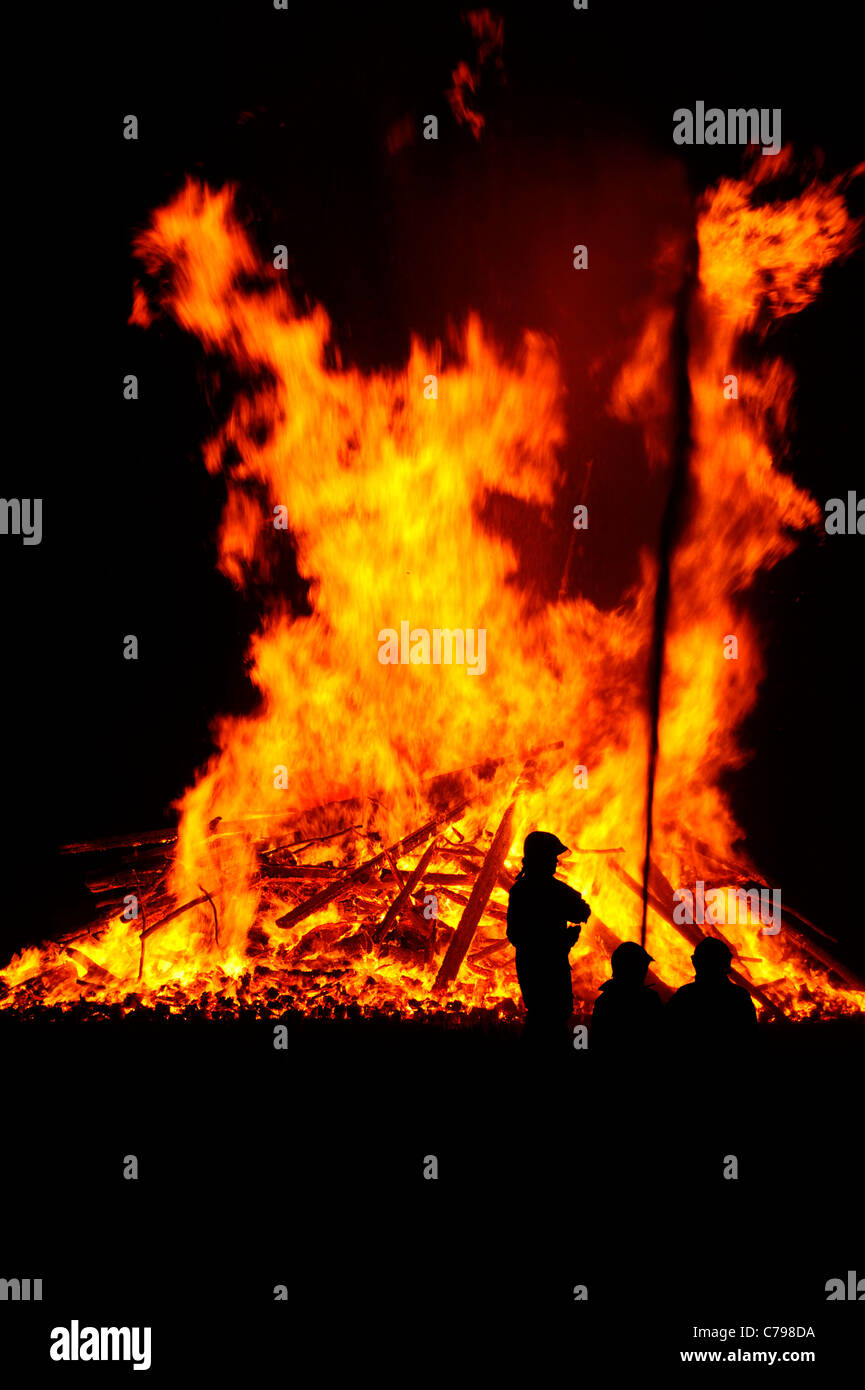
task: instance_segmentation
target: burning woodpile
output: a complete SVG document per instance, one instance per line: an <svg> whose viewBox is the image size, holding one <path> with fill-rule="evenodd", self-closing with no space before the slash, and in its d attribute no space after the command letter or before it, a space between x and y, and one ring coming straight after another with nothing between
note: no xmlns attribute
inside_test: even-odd
<svg viewBox="0 0 865 1390"><path fill-rule="evenodd" d="M288 1010L335 1018L372 1014L445 1015L452 1021L514 1020L520 1012L518 988L506 931L507 896L516 876L511 850L521 793L532 791L558 744L519 760L500 759L435 780L427 790L430 817L392 843L376 827L376 802L339 802L276 825L215 821L207 835L210 849L239 838L256 855L260 920L250 929L242 956L228 952L220 938L220 907L230 889L201 884L199 896L179 904L167 887L177 834L159 831L64 847L92 867L86 876L94 899L94 922L40 951L26 951L5 973L6 1005L20 1011L85 1003L90 1016L114 1016L146 1006L181 1015L276 1017ZM732 978L748 989L765 1018L857 1011L863 1002L863 983L830 953L831 938L786 906L783 915L784 946L765 956L745 956L734 935L712 927L738 957ZM638 920L642 887L621 864L622 846L575 849L574 865L581 882L628 889L632 923ZM626 937L594 914L574 960L587 1013L612 951ZM700 927L677 922L672 885L653 862L647 899L655 951L658 930L691 948L704 936ZM753 878L743 869L722 863L690 837L690 851L712 885L751 885ZM665 1000L673 989L669 978L650 971L649 980ZM349 820L355 814L362 819L313 836L303 827ZM196 926L196 909L209 913L209 933ZM171 926L172 945L161 947Z"/></svg>

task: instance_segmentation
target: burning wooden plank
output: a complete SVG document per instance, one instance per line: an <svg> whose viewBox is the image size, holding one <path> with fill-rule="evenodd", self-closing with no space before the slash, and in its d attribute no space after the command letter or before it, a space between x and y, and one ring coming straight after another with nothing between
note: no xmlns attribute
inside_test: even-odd
<svg viewBox="0 0 865 1390"><path fill-rule="evenodd" d="M275 882L281 880L307 879L331 882L344 876L346 870L335 865L292 865L268 864L261 867L260 872L262 877ZM437 870L424 872L424 882L433 885L469 885L474 883L476 875L469 873L458 873ZM381 885L390 886L393 881L393 875L384 870L378 880Z"/></svg>
<svg viewBox="0 0 865 1390"><path fill-rule="evenodd" d="M98 895L114 890L134 886L136 878L146 889L150 889L161 880L164 871L159 864L147 869L140 869L136 867L129 867L106 875L105 871L91 873L84 876L84 883L91 893Z"/></svg>
<svg viewBox="0 0 865 1390"><path fill-rule="evenodd" d="M299 841L286 841L279 845L259 850L260 856L264 857L287 851L292 855L300 853L316 844L323 843L364 830L364 825L361 822L345 827L329 833Z"/></svg>
<svg viewBox="0 0 865 1390"><path fill-rule="evenodd" d="M371 859L366 861L346 876L315 894L309 899L277 919L276 925L285 928L291 927L326 905L350 891L352 887L368 879L371 872L387 861L387 854L383 851ZM449 821L459 819L473 798L467 798L456 806L435 817L394 845L389 847L392 854L397 858L420 844L441 825Z"/></svg>
<svg viewBox="0 0 865 1390"><path fill-rule="evenodd" d="M434 991L441 991L454 981L469 947L509 850L513 834L513 820L516 802L512 801L504 813L464 911L454 937L449 946L435 981Z"/></svg>
<svg viewBox="0 0 865 1390"><path fill-rule="evenodd" d="M210 906L214 920L214 930L215 946L220 947L219 932L219 926L217 909L212 896L200 883L198 886L200 890L204 895Z"/></svg>
<svg viewBox="0 0 865 1390"><path fill-rule="evenodd" d="M375 932L376 939L383 939L421 880L438 846L438 838L434 835L429 844L408 879L403 882L399 892L387 911Z"/></svg>
<svg viewBox="0 0 865 1390"><path fill-rule="evenodd" d="M344 876L345 870L332 864L322 865L307 865L272 863L268 862L260 866L260 873L262 877L271 880L324 880L330 882Z"/></svg>
<svg viewBox="0 0 865 1390"><path fill-rule="evenodd" d="M178 831L176 827L166 829L141 832L129 832L124 835L106 837L91 841L69 843L60 847L60 853L70 855L99 852L114 849L133 849L140 845L161 845L167 848L176 843Z"/></svg>
<svg viewBox="0 0 865 1390"><path fill-rule="evenodd" d="M179 906L154 923L149 926L141 933L142 937L148 937L172 920L191 909L204 903L210 901L211 895L202 891L202 895Z"/></svg>
<svg viewBox="0 0 865 1390"><path fill-rule="evenodd" d="M78 949L68 945L64 947L65 953L86 967L86 975L80 978L80 983L99 988L118 982L116 976L104 967L100 966L90 957Z"/></svg>
<svg viewBox="0 0 865 1390"><path fill-rule="evenodd" d="M488 957L501 952L511 944L506 937L496 940L477 950L472 952L468 958L470 963L482 960Z"/></svg>
<svg viewBox="0 0 865 1390"><path fill-rule="evenodd" d="M437 885L440 889L440 895L456 903L464 908L468 906L471 898L447 886ZM481 915L486 914L505 921L507 917L507 910L499 905L488 901Z"/></svg>

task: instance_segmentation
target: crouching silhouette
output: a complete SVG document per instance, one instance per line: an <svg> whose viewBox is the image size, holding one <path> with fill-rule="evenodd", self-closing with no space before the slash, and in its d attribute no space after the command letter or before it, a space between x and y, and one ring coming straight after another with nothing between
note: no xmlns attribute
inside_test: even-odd
<svg viewBox="0 0 865 1390"><path fill-rule="evenodd" d="M611 954L612 978L603 984L592 1011L590 1039L590 1053L604 1062L633 1062L659 1039L663 1013L663 1004L653 989L644 983L651 957L637 942L623 942Z"/></svg>
<svg viewBox="0 0 865 1390"><path fill-rule="evenodd" d="M510 892L507 919L507 938L515 948L517 974L527 1015L523 1039L532 1050L559 1051L568 1044L567 1023L573 1011L573 994L568 954L580 935L581 924L588 920L592 910L578 892L555 877L558 857L568 850L557 837L547 832L535 831L528 835L524 843L523 868ZM567 927L568 922L579 925Z"/></svg>
<svg viewBox="0 0 865 1390"><path fill-rule="evenodd" d="M722 940L707 936L697 944L691 957L696 977L692 983L680 987L668 1002L665 1012L671 1041L678 1051L687 1051L689 1056L728 1056L747 1048L755 1035L756 1013L752 999L746 990L730 981L728 974L732 964L732 952Z"/></svg>

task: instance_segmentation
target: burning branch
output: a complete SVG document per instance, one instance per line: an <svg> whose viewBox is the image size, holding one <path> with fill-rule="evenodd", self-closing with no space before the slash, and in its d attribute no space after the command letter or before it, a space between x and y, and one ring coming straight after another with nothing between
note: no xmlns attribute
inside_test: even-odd
<svg viewBox="0 0 865 1390"><path fill-rule="evenodd" d="M516 804L513 800L504 813L460 921L459 925L446 953L435 982L434 989L437 993L450 985L456 978L509 850L513 836L513 818Z"/></svg>
<svg viewBox="0 0 865 1390"><path fill-rule="evenodd" d="M410 898L424 874L438 846L438 838L434 835L430 843L407 880L402 885L399 892L374 933L374 939L379 940L383 939L397 918L404 905Z"/></svg>
<svg viewBox="0 0 865 1390"><path fill-rule="evenodd" d="M276 925L285 928L291 927L336 899L345 895L356 885L365 881L373 871L387 861L388 851L383 851L360 865L351 873L277 919ZM389 853L397 858L419 845L442 824L459 818L474 798L467 798L456 806L429 821L396 844L389 847Z"/></svg>

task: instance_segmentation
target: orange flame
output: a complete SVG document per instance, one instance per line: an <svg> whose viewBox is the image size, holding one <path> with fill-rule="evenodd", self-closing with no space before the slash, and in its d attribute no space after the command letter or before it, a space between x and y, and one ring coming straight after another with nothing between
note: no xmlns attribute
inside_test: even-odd
<svg viewBox="0 0 865 1390"><path fill-rule="evenodd" d="M529 332L515 361L507 361L474 315L448 353L415 340L405 367L368 375L334 363L328 316L321 307L300 314L276 273L264 270L235 212L233 189L215 191L191 181L138 239L136 251L149 273L160 273L162 308L211 351L230 357L250 382L205 450L206 466L227 476L228 498L219 535L219 566L235 585L269 578L279 547L293 544L312 611L300 612L277 593L250 646L249 675L261 697L256 714L219 720L211 762L185 796L170 889L175 902L202 901L149 938L141 982L138 930L117 918L69 961L53 946L23 952L3 973L10 1005L40 978L43 1002L123 998L130 990L180 1006L206 991L246 1002L312 1008L318 995L364 1007L431 1008L439 950L418 951L411 923L389 943L376 942L373 928L390 900L370 886L284 930L276 921L312 888L263 874L261 857L283 841L292 816L333 837L294 856L306 866L369 857L430 818L429 778L496 758L513 760L491 781L467 774L475 799L440 843L433 867L438 875L466 871L466 844L486 850L527 749L561 740L564 751L546 757L536 781L520 787L508 868L515 870L523 835L541 824L580 848L568 877L592 903L593 916L571 958L579 993L588 996L606 974L611 940L636 936L639 904L625 879L639 877L647 739L645 690L654 585L654 563L644 555L641 582L609 613L582 597L548 601L521 575L518 550L483 519L484 504L495 491L521 502L528 527L545 524L564 478L558 459L564 440L562 387L553 344ZM791 550L795 531L818 522L818 505L776 466L793 387L792 372L778 360L750 365L745 337L773 317L800 311L817 293L823 268L852 249L857 228L847 217L838 179L780 203L761 202L763 171L708 191L699 209L700 289L694 306L690 376L693 404L692 510L674 561L656 792L656 900L649 914L649 943L661 980L675 986L690 977L690 947L665 919L658 882L736 886L736 847L744 838L720 787L721 775L745 759L736 732L756 701L761 673L757 632L744 604L752 578ZM768 938L752 920L724 927L745 975L790 1016L859 1009L865 995L836 987L786 930ZM649 458L662 461L670 407L662 369L673 319L668 304L656 306L613 391L612 410L645 426ZM466 1004L512 1007L519 997L510 949L502 948L505 889L496 887L451 995ZM474 677L461 665L381 664L378 634L405 621L415 628L485 630L486 670ZM451 934L461 909L454 888L439 894L440 933ZM734 633L748 660L724 661L724 639ZM723 379L738 376L739 399L726 399ZM422 850L417 848L396 863L407 875ZM575 786L574 764L588 767L588 785ZM346 814L317 808L350 801ZM359 820L363 831L332 835Z"/></svg>
<svg viewBox="0 0 865 1390"><path fill-rule="evenodd" d="M460 61L452 74L452 85L445 94L455 117L460 124L468 124L475 138L479 139L486 122L484 116L475 110L468 100L467 93L476 94L484 67L490 58L494 58L495 65L501 72L503 68L501 53L503 42L504 23L501 17L492 15L489 10L468 11L465 17L477 42L477 60L474 68L464 61Z"/></svg>

